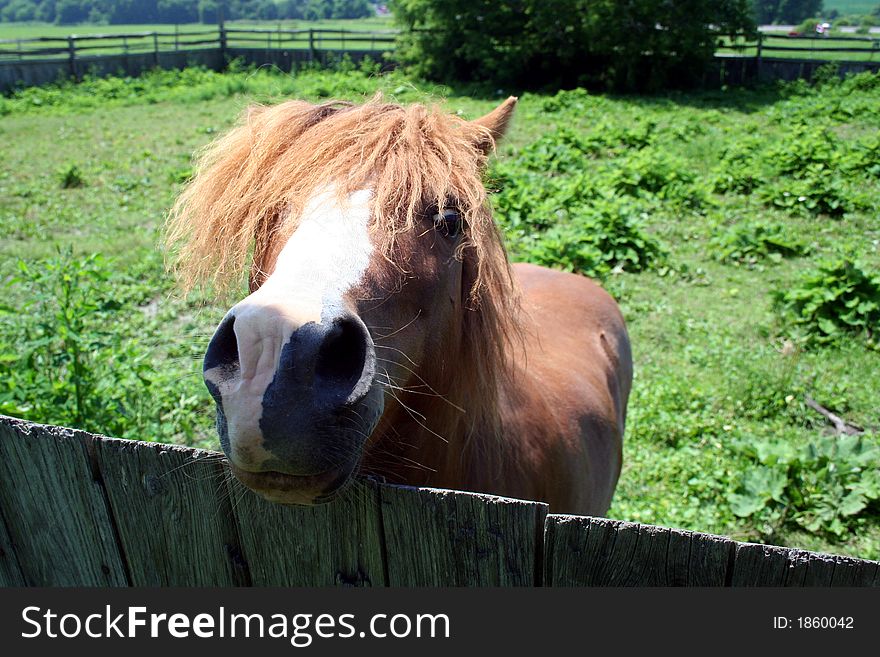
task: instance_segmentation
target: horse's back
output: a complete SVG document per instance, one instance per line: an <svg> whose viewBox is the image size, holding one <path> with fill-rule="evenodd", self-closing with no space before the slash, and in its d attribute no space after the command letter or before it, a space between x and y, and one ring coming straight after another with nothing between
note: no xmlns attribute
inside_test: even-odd
<svg viewBox="0 0 880 657"><path fill-rule="evenodd" d="M538 433L539 447L529 451L543 470L550 473L543 496L550 502L552 511L602 515L607 511L620 472L626 409L632 381L632 360L629 341L623 317L615 301L597 284L585 277L527 264L516 264L513 269L522 290L529 344L521 357L524 392L520 403L530 408L520 408L517 417L541 417L541 422L523 429Z"/></svg>

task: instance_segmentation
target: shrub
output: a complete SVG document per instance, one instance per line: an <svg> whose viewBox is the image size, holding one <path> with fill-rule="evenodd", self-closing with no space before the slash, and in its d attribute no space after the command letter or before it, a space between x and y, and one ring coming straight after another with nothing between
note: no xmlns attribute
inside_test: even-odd
<svg viewBox="0 0 880 657"><path fill-rule="evenodd" d="M785 291L777 291L774 296L776 305L783 313L783 318L806 339L821 343L835 342L849 335L860 335L865 338L870 346L878 347L877 330L880 325L880 276L869 273L856 262L847 257L834 262L826 263L815 270L807 272L795 287Z"/></svg>
<svg viewBox="0 0 880 657"><path fill-rule="evenodd" d="M759 194L767 204L793 214L807 216L826 215L837 219L856 208L856 203L848 194L844 180L841 176L825 171L821 166L808 171L808 175L802 179L783 179L774 184L769 184L759 189Z"/></svg>
<svg viewBox="0 0 880 657"><path fill-rule="evenodd" d="M743 137L724 149L718 166L713 173L712 180L712 187L714 191L721 193L730 192L744 194L750 194L759 184L763 178L760 168L762 161L763 140L758 137Z"/></svg>
<svg viewBox="0 0 880 657"><path fill-rule="evenodd" d="M131 339L118 327L136 322L138 311L130 307L144 302L156 289L139 279L137 273L121 274L115 265L98 255L76 256L68 249L34 267L19 262L17 275L8 280L8 285L22 287L28 300L22 308L0 307L0 412L40 422L70 426L121 437L174 440L183 435L192 438L199 398L183 394L178 382L180 371L163 373L153 370L153 355L145 349L143 332L130 328L141 340ZM135 312L133 317L122 312L126 305Z"/></svg>
<svg viewBox="0 0 880 657"><path fill-rule="evenodd" d="M795 525L813 533L822 533L838 539L846 539L862 516L869 512L869 506L880 500L880 445L875 436L829 436L817 437L804 445L785 442L764 441L740 445L740 449L753 459L753 463L745 472L736 491L727 497L734 515L754 521L766 539L771 539L784 525Z"/></svg>
<svg viewBox="0 0 880 657"><path fill-rule="evenodd" d="M638 205L619 199L594 200L591 204L571 207L561 211L557 222L544 232L521 235L512 245L513 254L535 263L602 278L611 273L633 272L648 269L664 259L665 252L656 239L645 232L643 226L645 217Z"/></svg>
<svg viewBox="0 0 880 657"><path fill-rule="evenodd" d="M85 180L79 168L75 163L58 170L58 177L61 187L65 189L84 187L86 184Z"/></svg>
<svg viewBox="0 0 880 657"><path fill-rule="evenodd" d="M758 221L734 226L712 240L716 258L722 261L744 263L753 263L765 258L777 261L783 257L806 255L809 251L809 247L792 235L792 231L780 223L768 223Z"/></svg>

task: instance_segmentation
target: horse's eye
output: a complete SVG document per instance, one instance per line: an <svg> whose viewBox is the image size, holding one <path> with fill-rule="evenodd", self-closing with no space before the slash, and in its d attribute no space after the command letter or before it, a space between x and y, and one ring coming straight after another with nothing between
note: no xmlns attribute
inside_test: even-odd
<svg viewBox="0 0 880 657"><path fill-rule="evenodd" d="M442 231L448 237L457 237L461 231L462 221L461 213L455 209L444 209L433 216L435 227Z"/></svg>

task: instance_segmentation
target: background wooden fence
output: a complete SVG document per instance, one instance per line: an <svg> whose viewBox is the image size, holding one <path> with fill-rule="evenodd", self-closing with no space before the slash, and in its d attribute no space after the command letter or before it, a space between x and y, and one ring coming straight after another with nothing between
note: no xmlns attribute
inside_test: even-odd
<svg viewBox="0 0 880 657"><path fill-rule="evenodd" d="M330 29L288 29L228 28L221 26L216 28L184 31L148 32L78 35L16 39L0 39L0 92L7 92L17 87L38 85L54 82L61 78L79 79L86 74L108 75L121 73L134 76L152 68L181 68L196 65L222 71L231 59L239 58L250 64L272 64L288 72L297 64L316 62L323 64L341 59L345 54L357 63L367 55L382 62L385 52L393 50L396 31L369 31Z"/></svg>
<svg viewBox="0 0 880 657"><path fill-rule="evenodd" d="M317 507L287 507L268 503L233 481L220 454L169 445L116 439L0 416L0 586L769 586L880 586L880 563L777 547L738 543L722 537L606 519L550 514L545 504L463 492L393 486L364 480L334 503Z"/></svg>

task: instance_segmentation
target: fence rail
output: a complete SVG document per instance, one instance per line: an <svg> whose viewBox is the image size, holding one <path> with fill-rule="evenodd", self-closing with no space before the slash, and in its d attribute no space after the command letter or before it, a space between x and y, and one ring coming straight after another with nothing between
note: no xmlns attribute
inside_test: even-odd
<svg viewBox="0 0 880 657"><path fill-rule="evenodd" d="M357 484L336 502L318 507L287 507L268 503L233 481L220 454L177 446L122 440L0 416L0 585L11 586L771 586L880 586L880 563L799 550L735 542L724 537L606 519L550 514L545 504L472 493L393 486L367 480Z"/></svg>
<svg viewBox="0 0 880 657"><path fill-rule="evenodd" d="M773 57L803 59L827 59L831 61L849 60L854 61L880 61L880 38L866 37L810 35L779 35L759 33L756 38L742 36L721 39L716 54L724 56L756 57L760 59L770 52Z"/></svg>

